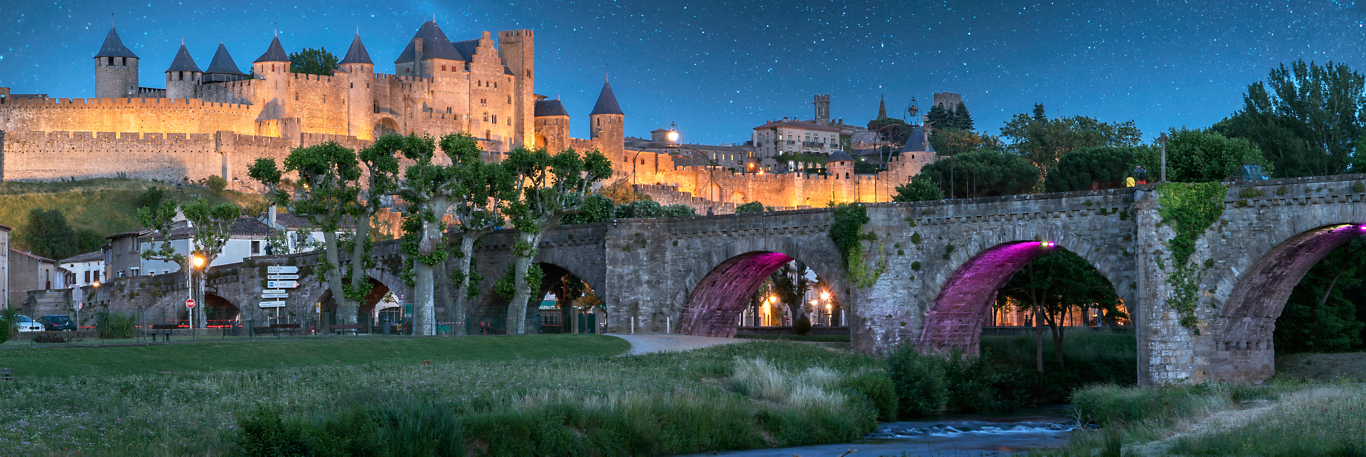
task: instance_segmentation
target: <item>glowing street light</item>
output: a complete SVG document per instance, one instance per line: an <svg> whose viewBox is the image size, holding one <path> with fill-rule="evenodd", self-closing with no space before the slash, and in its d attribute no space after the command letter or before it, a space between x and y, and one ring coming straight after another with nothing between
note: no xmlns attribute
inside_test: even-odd
<svg viewBox="0 0 1366 457"><path fill-rule="evenodd" d="M205 258L199 255L194 255L191 260L192 264L196 269L203 268L205 264Z"/></svg>
<svg viewBox="0 0 1366 457"><path fill-rule="evenodd" d="M829 302L831 296L828 290L825 290L820 293L821 300Z"/></svg>

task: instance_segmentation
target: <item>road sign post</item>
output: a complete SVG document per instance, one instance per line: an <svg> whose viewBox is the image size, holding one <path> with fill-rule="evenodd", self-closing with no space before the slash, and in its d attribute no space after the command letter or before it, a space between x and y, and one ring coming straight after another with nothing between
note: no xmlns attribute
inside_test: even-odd
<svg viewBox="0 0 1366 457"><path fill-rule="evenodd" d="M189 326L192 333L194 328L193 324L194 318L194 310L196 303L193 298L188 298L185 303L188 310Z"/></svg>

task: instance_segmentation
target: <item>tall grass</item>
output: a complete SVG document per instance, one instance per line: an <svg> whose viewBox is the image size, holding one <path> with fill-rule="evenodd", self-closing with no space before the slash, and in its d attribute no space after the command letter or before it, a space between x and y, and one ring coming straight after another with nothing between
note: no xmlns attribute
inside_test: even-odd
<svg viewBox="0 0 1366 457"><path fill-rule="evenodd" d="M696 351L635 356L441 363L428 365L383 363L220 372L23 379L0 385L0 455L66 454L123 455L241 454L254 449L271 455L281 442L319 454L375 451L386 455L522 454L641 455L839 442L861 437L874 427L877 411L858 393L844 388L848 374L880 370L878 360L794 343L755 342L714 347ZM346 435L342 424L374 423L377 437Z"/></svg>
<svg viewBox="0 0 1366 457"><path fill-rule="evenodd" d="M1254 419L1212 432L1179 438L1170 449L1171 453L1193 455L1366 455L1366 387L1359 385L1337 385L1311 388L1290 394Z"/></svg>

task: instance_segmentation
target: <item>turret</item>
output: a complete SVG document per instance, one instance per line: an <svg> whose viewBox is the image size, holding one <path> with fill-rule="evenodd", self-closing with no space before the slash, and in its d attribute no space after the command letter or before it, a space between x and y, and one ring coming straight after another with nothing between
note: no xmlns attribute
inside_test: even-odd
<svg viewBox="0 0 1366 457"><path fill-rule="evenodd" d="M374 65L358 34L354 38L346 54L339 64L340 68L344 71L347 87L347 104L348 134L364 140L371 140L375 137L373 117L374 97L370 85L374 79L373 69Z"/></svg>
<svg viewBox="0 0 1366 457"><path fill-rule="evenodd" d="M624 153L624 114L619 105L609 82L605 82L602 90L593 109L590 113L590 137L597 148L615 162L623 161Z"/></svg>
<svg viewBox="0 0 1366 457"><path fill-rule="evenodd" d="M558 152L566 149L569 137L569 124L570 116L559 99L546 99L546 97L537 95L534 111L534 147L541 148L554 152Z"/></svg>
<svg viewBox="0 0 1366 457"><path fill-rule="evenodd" d="M137 96L139 92L138 67L139 58L123 44L115 28L111 28L101 48L95 57L96 69L95 73L96 85L96 96L100 98L109 98L132 97Z"/></svg>
<svg viewBox="0 0 1366 457"><path fill-rule="evenodd" d="M403 76L436 77L438 75L459 74L457 68L462 69L465 58L452 44L435 21L426 21L418 30L395 62L396 75Z"/></svg>
<svg viewBox="0 0 1366 457"><path fill-rule="evenodd" d="M193 60L186 47L182 44L169 68L165 71L166 75L166 98L176 99L185 98L198 98L197 90L203 73Z"/></svg>
<svg viewBox="0 0 1366 457"><path fill-rule="evenodd" d="M288 117L287 103L291 80L290 76L290 60L277 37L274 37L265 53L253 62L254 79L263 81L257 87L256 99L262 111L259 119L278 119Z"/></svg>
<svg viewBox="0 0 1366 457"><path fill-rule="evenodd" d="M224 44L220 43L218 48L202 78L202 82L220 82L241 80L246 78L230 55Z"/></svg>

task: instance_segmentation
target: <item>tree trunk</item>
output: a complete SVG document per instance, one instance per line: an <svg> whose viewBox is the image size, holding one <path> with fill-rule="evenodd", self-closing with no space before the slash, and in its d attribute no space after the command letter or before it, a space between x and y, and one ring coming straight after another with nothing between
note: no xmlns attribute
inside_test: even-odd
<svg viewBox="0 0 1366 457"><path fill-rule="evenodd" d="M434 266L419 260L414 260L414 315L415 333L428 336L435 335L436 328L435 317ZM422 226L422 237L419 243L418 251L422 256L430 255L439 249L441 237L439 221L431 222L423 221Z"/></svg>
<svg viewBox="0 0 1366 457"><path fill-rule="evenodd" d="M357 217L353 240L354 240L349 267L350 271L350 290L362 290L362 286L370 281L366 269L366 258L369 254L365 247L369 238L371 215L367 212ZM345 290L340 287L342 283L339 275L338 287L332 291L338 306L338 314L342 316L341 324L348 325L357 323L359 318L358 314L360 302L349 298L345 296ZM340 264L337 270L340 274Z"/></svg>
<svg viewBox="0 0 1366 457"><path fill-rule="evenodd" d="M527 282L527 273L532 264L535 250L539 243L540 235L523 232L518 234L518 240L531 246L531 252L515 257L514 273L515 294L508 306L505 325L506 334L522 334L526 332L526 308L532 297L532 285ZM534 286L540 288L539 284Z"/></svg>
<svg viewBox="0 0 1366 457"><path fill-rule="evenodd" d="M1036 337L1036 370L1042 374L1044 371L1043 362L1042 325L1042 308L1038 300L1034 298L1033 302L1035 335Z"/></svg>
<svg viewBox="0 0 1366 457"><path fill-rule="evenodd" d="M452 314L455 324L454 335L466 335L467 326L465 322L468 318L468 297L467 293L471 279L472 264L474 245L477 239L485 232L481 231L476 233L467 232L461 236L459 265L462 281L456 285Z"/></svg>
<svg viewBox="0 0 1366 457"><path fill-rule="evenodd" d="M1067 311L1065 309L1058 318L1050 319L1050 326L1052 329L1055 356L1060 368L1064 366L1064 358L1062 350L1063 334L1064 329L1063 326Z"/></svg>
<svg viewBox="0 0 1366 457"><path fill-rule="evenodd" d="M354 324L358 313L358 306L351 300L347 299L343 282L342 268L345 268L340 263L337 233L324 231L324 254L327 262L334 266L325 274L328 287L332 293L332 297L337 306L337 316L341 318L341 324ZM352 264L358 263L353 256Z"/></svg>

